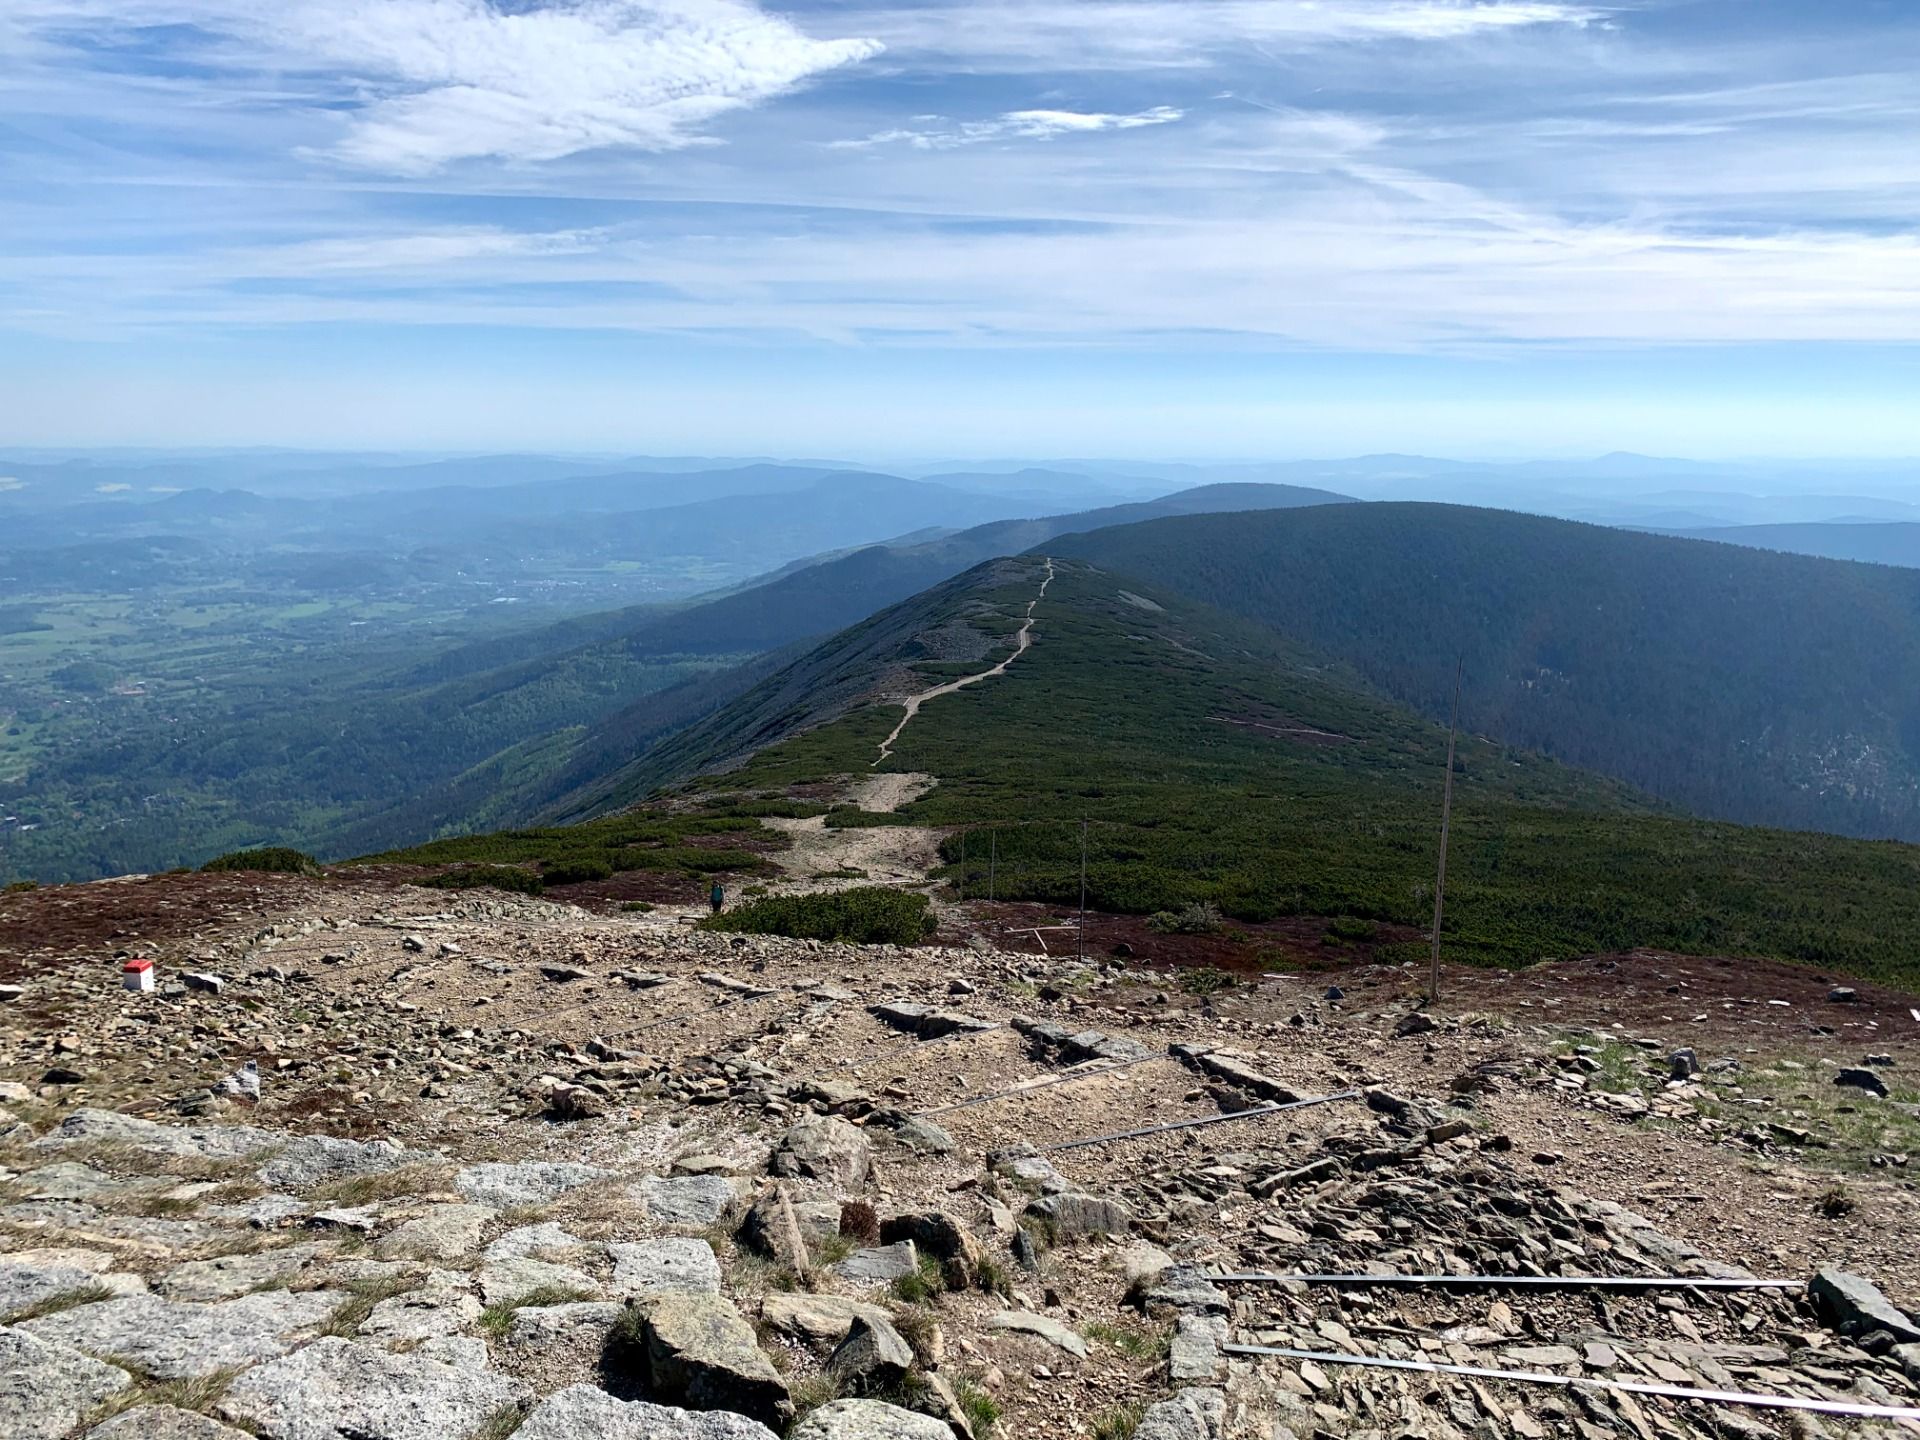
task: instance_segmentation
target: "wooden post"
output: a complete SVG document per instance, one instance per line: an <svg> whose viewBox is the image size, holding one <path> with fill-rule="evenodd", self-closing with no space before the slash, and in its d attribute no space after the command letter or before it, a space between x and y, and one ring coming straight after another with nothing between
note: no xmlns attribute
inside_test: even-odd
<svg viewBox="0 0 1920 1440"><path fill-rule="evenodd" d="M1441 824L1430 963L1429 1002L1436 1003L1440 1000L1441 940L1451 801L1459 707L1465 657L1461 657L1457 665L1443 792L1443 807Z"/></svg>
<svg viewBox="0 0 1920 1440"><path fill-rule="evenodd" d="M960 874L957 888L959 901L964 903L965 893L965 884L967 876L966 863L966 846L967 830L963 828L960 837Z"/></svg>
<svg viewBox="0 0 1920 1440"><path fill-rule="evenodd" d="M1080 823L1080 873L1079 922L1077 938L1077 957L1083 960L1086 922L1087 878L1087 847L1088 821L1083 817Z"/></svg>
<svg viewBox="0 0 1920 1440"><path fill-rule="evenodd" d="M989 892L990 903L994 901L996 897L997 829L990 830Z"/></svg>

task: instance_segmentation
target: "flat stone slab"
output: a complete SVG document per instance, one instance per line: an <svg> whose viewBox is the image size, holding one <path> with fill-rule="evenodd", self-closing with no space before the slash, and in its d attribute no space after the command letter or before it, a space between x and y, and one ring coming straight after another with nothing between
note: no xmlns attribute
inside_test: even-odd
<svg viewBox="0 0 1920 1440"><path fill-rule="evenodd" d="M386 1172L406 1166L444 1164L446 1157L438 1152L409 1150L389 1140L362 1142L325 1136L279 1137L275 1155L255 1172L261 1183L273 1189L298 1191L345 1179Z"/></svg>
<svg viewBox="0 0 1920 1440"><path fill-rule="evenodd" d="M943 1421L877 1400L844 1399L834 1401L813 1411L791 1433L790 1440L952 1440L953 1430Z"/></svg>
<svg viewBox="0 0 1920 1440"><path fill-rule="evenodd" d="M523 1403L530 1394L524 1384L481 1368L451 1365L417 1354L394 1354L377 1347L328 1336L282 1358L249 1370L235 1380L219 1404L221 1415L251 1427L268 1440L464 1440L504 1405Z"/></svg>
<svg viewBox="0 0 1920 1440"><path fill-rule="evenodd" d="M64 1251L56 1249L36 1253L47 1258L27 1261L15 1256L0 1256L0 1316L16 1314L56 1297L99 1288L121 1295L139 1294L146 1288L144 1282L136 1275L100 1273L105 1268L88 1259L100 1252L81 1250Z"/></svg>
<svg viewBox="0 0 1920 1440"><path fill-rule="evenodd" d="M668 1177L648 1176L630 1187L629 1193L655 1223L706 1230L716 1224L736 1208L740 1198L734 1182L718 1174Z"/></svg>
<svg viewBox="0 0 1920 1440"><path fill-rule="evenodd" d="M402 1224L377 1242L375 1250L381 1257L424 1260L453 1260L478 1250L484 1229L497 1217L497 1211L485 1205L451 1203L432 1206L419 1216Z"/></svg>
<svg viewBox="0 0 1920 1440"><path fill-rule="evenodd" d="M1086 1358L1089 1348L1083 1337L1062 1323L1047 1317L1023 1311L995 1313L986 1320L985 1328L1033 1336L1079 1358Z"/></svg>
<svg viewBox="0 0 1920 1440"><path fill-rule="evenodd" d="M577 1258L584 1254L601 1252L605 1248L597 1243L583 1240L555 1222L543 1222L516 1228L502 1234L487 1246L484 1255L488 1261L497 1261L527 1257L557 1261Z"/></svg>
<svg viewBox="0 0 1920 1440"><path fill-rule="evenodd" d="M575 1267L523 1256L488 1263L478 1272L482 1301L489 1306L514 1302L541 1291L567 1290L581 1298L597 1298L601 1292L600 1284L589 1274Z"/></svg>
<svg viewBox="0 0 1920 1440"><path fill-rule="evenodd" d="M703 1240L669 1237L630 1244L617 1244L608 1247L616 1266L611 1291L622 1297L672 1293L718 1294L722 1274L712 1248Z"/></svg>
<svg viewBox="0 0 1920 1440"><path fill-rule="evenodd" d="M271 1250L225 1256L184 1264L155 1279L152 1289L164 1299L179 1301L210 1302L239 1297L262 1288L286 1283L298 1276L312 1262L329 1253L326 1246L310 1243Z"/></svg>
<svg viewBox="0 0 1920 1440"><path fill-rule="evenodd" d="M153 1181L129 1183L77 1162L57 1162L21 1174L12 1183L22 1198L84 1200L112 1193L151 1186Z"/></svg>
<svg viewBox="0 0 1920 1440"><path fill-rule="evenodd" d="M68 1245L76 1243L98 1245L120 1252L132 1252L163 1257L226 1240L237 1240L241 1233L201 1221L104 1214L92 1205L71 1201L29 1201L0 1208L0 1218L19 1228L46 1232Z"/></svg>
<svg viewBox="0 0 1920 1440"><path fill-rule="evenodd" d="M613 1171L582 1163L528 1161L516 1163L490 1163L466 1167L455 1176L455 1187L466 1200L500 1209L545 1205L578 1188L614 1176Z"/></svg>
<svg viewBox="0 0 1920 1440"><path fill-rule="evenodd" d="M163 1405L136 1407L86 1432L82 1440L251 1440L247 1433L199 1414Z"/></svg>
<svg viewBox="0 0 1920 1440"><path fill-rule="evenodd" d="M1871 1282L1843 1271L1827 1268L1816 1273L1809 1285L1809 1295L1817 1312L1842 1333L1857 1337L1876 1329L1885 1330L1899 1343L1920 1343L1920 1325L1898 1308Z"/></svg>
<svg viewBox="0 0 1920 1440"><path fill-rule="evenodd" d="M35 1337L18 1329L0 1327L0 1440L60 1440L97 1406L134 1383L128 1372L95 1360L69 1346Z"/></svg>
<svg viewBox="0 0 1920 1440"><path fill-rule="evenodd" d="M348 1295L326 1291L296 1293L266 1292L212 1304L177 1302L150 1295L126 1297L78 1307L30 1321L19 1327L35 1337L74 1346L89 1353L117 1355L160 1379L201 1378L231 1367L256 1364L279 1357L319 1329Z"/></svg>
<svg viewBox="0 0 1920 1440"><path fill-rule="evenodd" d="M1226 1401L1222 1391L1208 1388L1188 1388L1180 1391L1170 1399L1156 1403L1146 1411L1134 1433L1133 1440L1222 1440L1226 1432Z"/></svg>
<svg viewBox="0 0 1920 1440"><path fill-rule="evenodd" d="M695 1412L638 1401L622 1401L590 1385L580 1384L558 1391L543 1400L515 1433L515 1440L777 1440L773 1432L747 1417L723 1411Z"/></svg>
<svg viewBox="0 0 1920 1440"><path fill-rule="evenodd" d="M857 1250L832 1268L834 1273L850 1283L869 1286L888 1284L916 1273L919 1266L919 1256L915 1244L909 1240L889 1245Z"/></svg>
<svg viewBox="0 0 1920 1440"><path fill-rule="evenodd" d="M70 1144L89 1143L125 1145L153 1153L175 1157L220 1160L243 1159L284 1145L286 1136L251 1127L229 1126L178 1126L162 1124L106 1110L89 1108L77 1110L64 1118L59 1126L35 1143L34 1149L56 1150Z"/></svg>
<svg viewBox="0 0 1920 1440"><path fill-rule="evenodd" d="M459 1333L481 1318L482 1304L472 1293L468 1277L455 1271L437 1270L430 1272L420 1288L379 1301L356 1333L390 1343L401 1342L417 1343Z"/></svg>
<svg viewBox="0 0 1920 1440"><path fill-rule="evenodd" d="M577 1346L599 1350L625 1311L624 1303L604 1301L587 1301L553 1306L525 1307L513 1311L504 1339L507 1345L540 1351Z"/></svg>

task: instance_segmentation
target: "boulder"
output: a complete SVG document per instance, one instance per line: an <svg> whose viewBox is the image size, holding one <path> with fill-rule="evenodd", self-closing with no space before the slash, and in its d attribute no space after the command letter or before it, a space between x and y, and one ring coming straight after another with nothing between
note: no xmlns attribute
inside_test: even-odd
<svg viewBox="0 0 1920 1440"><path fill-rule="evenodd" d="M1222 1391L1208 1388L1188 1388L1148 1408L1134 1432L1133 1440L1223 1440L1226 1433L1226 1401Z"/></svg>
<svg viewBox="0 0 1920 1440"><path fill-rule="evenodd" d="M847 1392L858 1395L890 1392L904 1380L914 1364L914 1353L889 1319L858 1315L853 1321L848 1334L828 1359L825 1368Z"/></svg>
<svg viewBox="0 0 1920 1440"><path fill-rule="evenodd" d="M514 1163L488 1163L463 1168L455 1177L455 1188L469 1202L504 1209L544 1205L577 1188L611 1177L615 1172L587 1164L533 1161Z"/></svg>
<svg viewBox="0 0 1920 1440"><path fill-rule="evenodd" d="M722 1275L712 1247L702 1239L667 1237L636 1243L611 1245L608 1250L616 1266L610 1290L622 1298L677 1293L718 1295Z"/></svg>
<svg viewBox="0 0 1920 1440"><path fill-rule="evenodd" d="M401 1225L377 1242L375 1250L383 1258L434 1261L454 1260L475 1251L488 1224L496 1218L497 1212L487 1205L450 1203L431 1206L425 1212Z"/></svg>
<svg viewBox="0 0 1920 1440"><path fill-rule="evenodd" d="M1850 1337L1862 1336L1876 1330L1885 1330L1898 1344L1920 1343L1920 1327L1869 1281L1840 1270L1828 1268L1818 1271L1809 1284L1809 1296L1817 1313L1833 1328Z"/></svg>
<svg viewBox="0 0 1920 1440"><path fill-rule="evenodd" d="M87 1108L72 1112L51 1132L35 1143L35 1149L57 1149L68 1144L98 1144L104 1146L123 1146L182 1159L235 1160L282 1147L287 1141L283 1134L250 1127L166 1125L105 1110Z"/></svg>
<svg viewBox="0 0 1920 1440"><path fill-rule="evenodd" d="M199 1414L164 1405L149 1405L127 1411L86 1432L82 1440L251 1440L247 1433Z"/></svg>
<svg viewBox="0 0 1920 1440"><path fill-rule="evenodd" d="M315 1334L347 1297L344 1293L269 1291L211 1304L176 1302L145 1294L76 1307L24 1323L20 1328L41 1339L64 1343L93 1354L112 1354L163 1380L203 1378L226 1368L255 1364L281 1356L302 1340Z"/></svg>
<svg viewBox="0 0 1920 1440"><path fill-rule="evenodd" d="M1024 1188L1045 1193L1058 1193L1069 1189L1068 1184L1053 1165L1029 1145L989 1152L988 1165L991 1172L1008 1179Z"/></svg>
<svg viewBox="0 0 1920 1440"><path fill-rule="evenodd" d="M1047 1226L1055 1237L1063 1239L1096 1234L1105 1235L1126 1234L1134 1216L1123 1202L1079 1192L1064 1191L1039 1197L1026 1207L1026 1214Z"/></svg>
<svg viewBox="0 0 1920 1440"><path fill-rule="evenodd" d="M496 1411L529 1398L526 1385L482 1368L452 1365L418 1354L395 1354L380 1348L328 1336L286 1356L242 1373L218 1402L219 1413L269 1440L443 1440L473 1435Z"/></svg>
<svg viewBox="0 0 1920 1440"><path fill-rule="evenodd" d="M888 1312L881 1307L842 1296L772 1292L761 1301L761 1317L765 1324L778 1332L817 1345L837 1345L846 1338L856 1319L891 1321Z"/></svg>
<svg viewBox="0 0 1920 1440"><path fill-rule="evenodd" d="M774 1175L825 1181L842 1194L856 1193L866 1179L871 1167L871 1146L862 1131L837 1116L810 1118L791 1127L781 1138L770 1159L769 1168Z"/></svg>
<svg viewBox="0 0 1920 1440"><path fill-rule="evenodd" d="M1142 1307L1151 1310L1158 1308L1200 1314L1226 1315L1231 1309L1230 1297L1212 1282L1199 1267L1191 1264L1176 1264L1164 1270L1139 1286L1134 1293Z"/></svg>
<svg viewBox="0 0 1920 1440"><path fill-rule="evenodd" d="M813 1411L791 1433L789 1440L953 1440L953 1431L942 1421L877 1400L844 1399L831 1402Z"/></svg>
<svg viewBox="0 0 1920 1440"><path fill-rule="evenodd" d="M796 1235L801 1249L809 1251L839 1234L840 1204L835 1200L783 1200L778 1187L769 1187L746 1214L737 1235L741 1243L767 1257L800 1269L809 1264L809 1254L794 1254ZM790 1232L785 1214L791 1212L792 1224Z"/></svg>
<svg viewBox="0 0 1920 1440"><path fill-rule="evenodd" d="M932 1256L941 1263L947 1288L957 1290L969 1289L976 1281L985 1258L983 1250L977 1240L957 1218L940 1210L891 1217L882 1224L880 1239L887 1244L910 1239L920 1254Z"/></svg>
<svg viewBox="0 0 1920 1440"><path fill-rule="evenodd" d="M579 1384L557 1391L541 1402L514 1433L516 1440L776 1440L774 1433L755 1421L724 1411L695 1412L638 1401L622 1401L591 1385Z"/></svg>
<svg viewBox="0 0 1920 1440"><path fill-rule="evenodd" d="M1862 1067L1843 1067L1836 1074L1833 1082L1836 1086L1861 1090L1882 1098L1888 1097L1889 1089L1883 1078L1873 1069Z"/></svg>
<svg viewBox="0 0 1920 1440"><path fill-rule="evenodd" d="M1394 1025L1393 1033L1396 1038L1406 1038L1433 1033L1438 1029L1438 1025L1432 1018L1421 1012L1415 1011L1405 1016Z"/></svg>
<svg viewBox="0 0 1920 1440"><path fill-rule="evenodd" d="M712 1294L661 1295L636 1305L650 1390L665 1400L699 1410L733 1410L773 1428L783 1428L794 1410L784 1380L758 1347L754 1331L729 1301Z"/></svg>
<svg viewBox="0 0 1920 1440"><path fill-rule="evenodd" d="M0 1440L61 1440L94 1408L135 1383L126 1371L91 1358L71 1346L38 1338L15 1328L0 1328Z"/></svg>
<svg viewBox="0 0 1920 1440"><path fill-rule="evenodd" d="M646 1177L631 1187L629 1193L654 1222L665 1225L705 1230L718 1223L734 1209L740 1198L732 1180L717 1174L669 1177Z"/></svg>

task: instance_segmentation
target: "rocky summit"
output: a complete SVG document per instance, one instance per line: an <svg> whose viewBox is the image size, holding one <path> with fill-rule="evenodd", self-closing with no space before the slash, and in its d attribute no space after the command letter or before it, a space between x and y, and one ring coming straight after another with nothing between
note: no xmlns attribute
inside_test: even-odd
<svg viewBox="0 0 1920 1440"><path fill-rule="evenodd" d="M1368 963L1327 975L1161 970L1109 955L1061 959L1032 929L959 948L838 945L692 930L677 913L602 915L530 898L413 889L370 874L273 891L142 948L160 957L154 991L121 988L122 935L14 949L0 1043L0 1440L664 1440L991 1440L1306 1440L1321 1437L1632 1440L1913 1433L1920 1418L1920 1226L1910 1158L1918 1045L1879 1009L1802 978L1650 954L1605 975L1583 961L1464 977L1440 1005L1417 1005L1417 975Z"/></svg>

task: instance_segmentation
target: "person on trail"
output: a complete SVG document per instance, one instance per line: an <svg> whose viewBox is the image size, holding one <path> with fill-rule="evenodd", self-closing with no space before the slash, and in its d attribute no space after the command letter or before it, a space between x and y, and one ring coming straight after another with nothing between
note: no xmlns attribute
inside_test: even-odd
<svg viewBox="0 0 1920 1440"><path fill-rule="evenodd" d="M712 912L717 915L723 910L725 896L723 886L717 882L712 885L710 896L710 903Z"/></svg>

